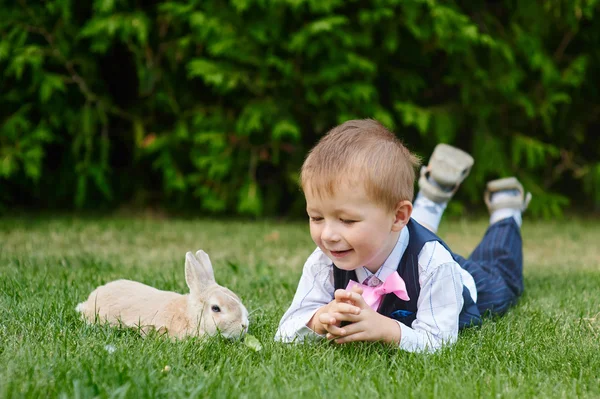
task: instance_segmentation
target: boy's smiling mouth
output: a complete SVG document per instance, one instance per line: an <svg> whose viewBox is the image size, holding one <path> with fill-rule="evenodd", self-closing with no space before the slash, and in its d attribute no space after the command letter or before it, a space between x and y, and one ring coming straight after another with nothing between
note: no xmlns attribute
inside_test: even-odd
<svg viewBox="0 0 600 399"><path fill-rule="evenodd" d="M342 258L346 256L351 253L352 249L347 249L349 250L335 251L331 250L329 251L334 257L338 258Z"/></svg>

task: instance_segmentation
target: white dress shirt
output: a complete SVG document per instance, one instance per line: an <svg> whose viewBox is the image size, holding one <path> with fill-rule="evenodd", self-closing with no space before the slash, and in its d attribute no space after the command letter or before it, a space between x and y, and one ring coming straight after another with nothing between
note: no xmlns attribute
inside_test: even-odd
<svg viewBox="0 0 600 399"><path fill-rule="evenodd" d="M463 306L463 285L467 287L474 301L477 302L477 293L473 277L458 265L447 250L436 241L426 242L418 256L419 283L421 288L417 303L416 319L409 326L399 322L401 334L400 348L410 352L435 351L443 345L455 342L458 334L459 316ZM292 303L280 322L275 339L284 342L292 342L312 338L325 338L306 326L316 311L334 299L333 261L317 248L306 261L300 281ZM404 228L393 251L374 275L383 283L389 275L395 272L409 242L409 230ZM362 282L373 274L364 267L355 270L358 281Z"/></svg>

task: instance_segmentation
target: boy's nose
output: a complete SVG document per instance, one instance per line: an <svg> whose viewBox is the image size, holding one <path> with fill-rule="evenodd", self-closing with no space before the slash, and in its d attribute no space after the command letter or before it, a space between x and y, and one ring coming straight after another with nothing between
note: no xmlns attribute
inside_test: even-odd
<svg viewBox="0 0 600 399"><path fill-rule="evenodd" d="M322 240L325 241L332 242L339 241L340 237L338 233L330 225L326 225L323 230L321 236Z"/></svg>

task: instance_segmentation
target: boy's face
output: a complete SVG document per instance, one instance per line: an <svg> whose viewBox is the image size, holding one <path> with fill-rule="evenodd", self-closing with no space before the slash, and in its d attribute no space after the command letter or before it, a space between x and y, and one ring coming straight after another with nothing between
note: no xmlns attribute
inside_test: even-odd
<svg viewBox="0 0 600 399"><path fill-rule="evenodd" d="M335 195L319 197L307 190L305 194L307 205L307 212L309 216L311 237L318 246L335 264L339 268L345 270L354 270L362 266L367 267L371 272L375 273L385 261L395 246L398 238L398 230L392 230L396 218L395 213L370 199L364 189L363 184L341 184L336 190Z"/></svg>

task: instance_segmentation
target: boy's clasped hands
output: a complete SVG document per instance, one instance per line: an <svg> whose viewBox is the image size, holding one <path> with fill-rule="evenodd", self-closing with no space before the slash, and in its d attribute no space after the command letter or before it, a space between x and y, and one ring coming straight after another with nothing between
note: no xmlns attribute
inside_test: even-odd
<svg viewBox="0 0 600 399"><path fill-rule="evenodd" d="M381 341L398 345L401 337L401 330L399 324L394 320L378 313L367 304L362 295L364 290L359 286L353 286L351 290L341 289L336 290L334 294L334 300L319 309L308 323L309 328L321 335L326 334L326 338L338 344L359 341Z"/></svg>

